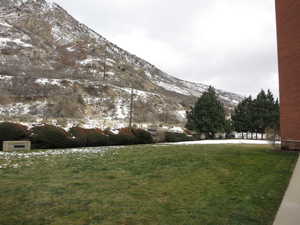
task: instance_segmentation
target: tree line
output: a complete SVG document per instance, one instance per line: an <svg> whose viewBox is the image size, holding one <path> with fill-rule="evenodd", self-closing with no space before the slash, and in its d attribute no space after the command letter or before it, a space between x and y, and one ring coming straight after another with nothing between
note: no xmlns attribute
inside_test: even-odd
<svg viewBox="0 0 300 225"><path fill-rule="evenodd" d="M234 131L241 133L244 139L244 133L246 133L248 139L250 133L251 138L258 137L258 134L261 134L261 139L268 129L278 133L279 127L280 108L278 99L275 98L269 89L266 93L263 89L254 100L251 96L241 101L234 109L230 116L226 116L224 105L218 99L217 93L213 87L209 87L197 101L190 111L187 111L187 120L186 129L193 130L205 134L206 138L215 138L216 133L226 133L227 137Z"/></svg>

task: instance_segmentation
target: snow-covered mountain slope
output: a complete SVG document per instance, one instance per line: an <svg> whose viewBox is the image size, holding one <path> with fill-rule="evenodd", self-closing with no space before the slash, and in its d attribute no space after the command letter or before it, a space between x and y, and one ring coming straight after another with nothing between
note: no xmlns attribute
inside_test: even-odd
<svg viewBox="0 0 300 225"><path fill-rule="evenodd" d="M135 122L144 122L153 123L162 122L173 123L184 120L184 110L189 109L195 101L209 86L181 80L167 74L148 62L120 48L103 37L76 20L57 4L51 1L41 0L0 0L0 119L13 119L35 121L42 118L63 120L67 118L84 124L88 121L97 121L101 119L101 123L108 123L107 126L113 126L127 120L130 91L130 87L134 89L135 97L134 118ZM229 110L243 98L241 96L217 89L220 98Z"/></svg>

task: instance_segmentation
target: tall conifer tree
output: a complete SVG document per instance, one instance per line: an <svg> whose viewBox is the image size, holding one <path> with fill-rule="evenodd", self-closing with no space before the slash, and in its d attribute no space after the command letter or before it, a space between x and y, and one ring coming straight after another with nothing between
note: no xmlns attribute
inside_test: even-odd
<svg viewBox="0 0 300 225"><path fill-rule="evenodd" d="M218 100L216 92L213 87L209 87L207 91L200 97L190 112L187 113L188 121L186 127L188 128L205 134L207 138L214 138L217 132L224 132L225 124L225 112L223 104Z"/></svg>

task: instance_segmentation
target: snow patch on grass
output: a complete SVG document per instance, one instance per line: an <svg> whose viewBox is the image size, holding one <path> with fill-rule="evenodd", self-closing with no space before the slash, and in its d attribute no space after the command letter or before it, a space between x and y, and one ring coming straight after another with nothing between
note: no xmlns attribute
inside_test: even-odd
<svg viewBox="0 0 300 225"><path fill-rule="evenodd" d="M47 158L53 156L72 155L78 157L79 159L88 157L89 155L96 154L101 157L109 150L121 148L125 146L110 146L108 147L85 148L64 149L56 150L49 150L34 152L1 152L0 150L0 169L11 168L19 168L25 166L29 166L33 164L34 163L34 159L41 158ZM112 155L116 155L118 153L116 152L112 152Z"/></svg>

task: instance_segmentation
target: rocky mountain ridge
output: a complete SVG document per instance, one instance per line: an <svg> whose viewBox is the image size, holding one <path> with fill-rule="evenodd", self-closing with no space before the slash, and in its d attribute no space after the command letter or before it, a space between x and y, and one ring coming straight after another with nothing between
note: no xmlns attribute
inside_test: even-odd
<svg viewBox="0 0 300 225"><path fill-rule="evenodd" d="M13 119L32 122L46 120L59 121L67 126L70 122L90 126L96 126L98 122L103 126L117 126L125 123L128 119L129 101L132 87L134 91L134 123L179 123L185 120L185 110L189 109L195 101L208 87L207 85L185 81L171 76L144 60L120 48L75 19L56 3L44 0L0 0L0 120L9 120ZM229 111L241 100L241 96L221 90L217 90L220 99Z"/></svg>

